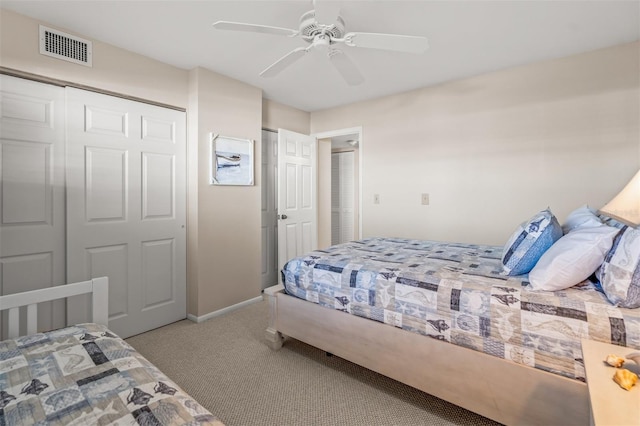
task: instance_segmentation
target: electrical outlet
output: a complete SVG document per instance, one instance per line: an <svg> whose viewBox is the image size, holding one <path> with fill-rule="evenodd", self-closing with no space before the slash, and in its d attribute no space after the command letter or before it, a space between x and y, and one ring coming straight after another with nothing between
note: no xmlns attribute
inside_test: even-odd
<svg viewBox="0 0 640 426"><path fill-rule="evenodd" d="M421 196L421 204L424 205L429 205L429 194L427 193L423 193Z"/></svg>
<svg viewBox="0 0 640 426"><path fill-rule="evenodd" d="M379 194L374 194L374 204L380 204L380 198Z"/></svg>

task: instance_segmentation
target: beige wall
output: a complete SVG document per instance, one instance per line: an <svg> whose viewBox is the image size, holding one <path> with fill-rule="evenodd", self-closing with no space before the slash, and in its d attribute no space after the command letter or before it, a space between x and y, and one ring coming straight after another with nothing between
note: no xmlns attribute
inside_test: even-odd
<svg viewBox="0 0 640 426"><path fill-rule="evenodd" d="M282 128L304 134L310 134L310 113L296 109L292 107L267 99L263 99L262 108L262 127L271 130L276 130Z"/></svg>
<svg viewBox="0 0 640 426"><path fill-rule="evenodd" d="M503 244L518 223L549 205L561 222L571 210L585 203L597 208L602 206L638 170L640 163L640 89L640 44L636 42L566 58L511 69L311 114L311 129L313 133L363 125L363 213L363 236L394 236L481 243ZM430 206L421 206L420 193L430 193ZM380 205L373 205L373 195L380 194Z"/></svg>
<svg viewBox="0 0 640 426"><path fill-rule="evenodd" d="M91 39L93 46L93 67L88 67L64 61L39 54L39 24L54 28L53 26L4 9L0 9L0 66L84 85L104 90L183 108L187 108L188 86L188 71ZM56 28L82 38L82 34L76 34L63 28Z"/></svg>
<svg viewBox="0 0 640 426"><path fill-rule="evenodd" d="M197 246L197 270L197 301L196 315L200 316L249 299L259 296L261 291L260 271L261 263L261 234L260 230L261 214L260 172L261 152L262 93L260 89L198 67L190 73L191 80L195 80L191 95L197 97L198 113L197 142L194 134L190 134L190 146L197 146L198 189ZM232 137L254 140L255 186L225 186L209 185L209 132ZM195 312L192 305L189 312Z"/></svg>

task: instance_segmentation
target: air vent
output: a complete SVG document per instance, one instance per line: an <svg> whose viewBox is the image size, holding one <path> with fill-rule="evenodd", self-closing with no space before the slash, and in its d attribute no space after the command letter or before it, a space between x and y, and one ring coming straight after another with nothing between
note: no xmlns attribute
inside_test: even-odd
<svg viewBox="0 0 640 426"><path fill-rule="evenodd" d="M92 44L91 42L41 25L39 29L40 37L40 53L49 56L63 60L91 67L92 65Z"/></svg>

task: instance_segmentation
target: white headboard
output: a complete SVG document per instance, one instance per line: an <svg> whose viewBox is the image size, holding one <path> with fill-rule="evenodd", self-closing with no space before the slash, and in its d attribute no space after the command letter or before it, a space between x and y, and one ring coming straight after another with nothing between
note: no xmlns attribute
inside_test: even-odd
<svg viewBox="0 0 640 426"><path fill-rule="evenodd" d="M83 294L91 293L92 317L93 322L108 326L108 277L100 277L87 281L63 285L31 291L2 296L0 296L0 311L8 310L8 337L12 339L19 336L19 309L23 306L27 306L27 334L35 334L37 330L37 304L44 302L60 299Z"/></svg>

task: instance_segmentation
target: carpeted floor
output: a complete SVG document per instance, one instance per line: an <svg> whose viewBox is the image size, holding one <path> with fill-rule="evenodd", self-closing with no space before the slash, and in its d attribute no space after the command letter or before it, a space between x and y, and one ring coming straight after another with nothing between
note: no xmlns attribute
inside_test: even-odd
<svg viewBox="0 0 640 426"><path fill-rule="evenodd" d="M279 351L271 351L264 342L263 335L267 324L268 304L263 301L199 324L185 320L127 339L127 341L211 412L228 425L489 425L497 425L492 421L342 359L290 338Z"/></svg>

